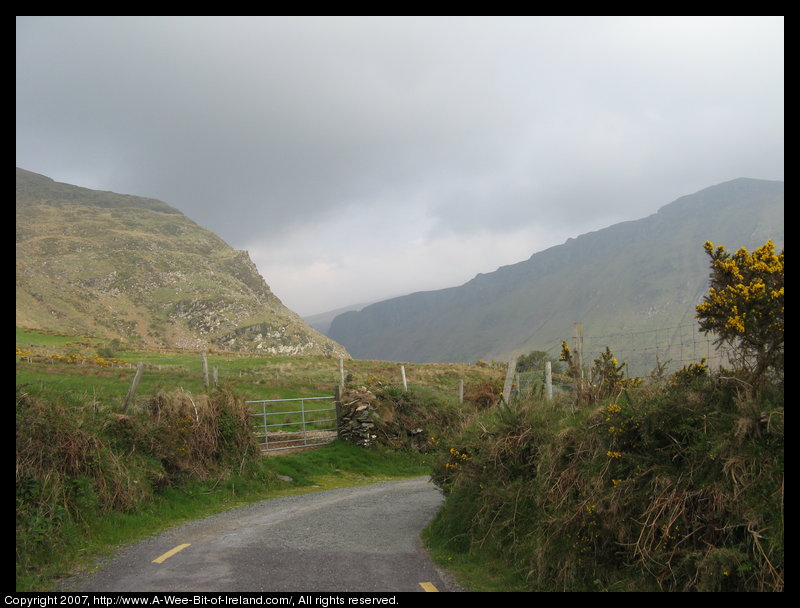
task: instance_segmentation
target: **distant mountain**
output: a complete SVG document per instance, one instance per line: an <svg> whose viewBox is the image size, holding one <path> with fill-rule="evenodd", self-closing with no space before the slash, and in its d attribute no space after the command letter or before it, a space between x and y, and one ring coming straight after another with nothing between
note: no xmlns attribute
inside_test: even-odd
<svg viewBox="0 0 800 608"><path fill-rule="evenodd" d="M304 316L303 319L307 324L316 330L326 335L334 318L343 313L351 311L358 311L371 303L365 303L355 304L330 311Z"/></svg>
<svg viewBox="0 0 800 608"><path fill-rule="evenodd" d="M190 220L178 210L158 200L87 189L54 181L47 177L16 168L16 325L22 327L112 338L139 345L260 352L275 354L328 354L346 357L346 349L308 326L298 315L287 309L272 292L245 251L235 251L219 237Z"/></svg>
<svg viewBox="0 0 800 608"><path fill-rule="evenodd" d="M698 344L696 337L676 335L695 332L694 307L708 288L709 261L702 247L706 240L731 249L760 247L768 238L783 248L784 234L783 211L785 183L743 178L713 186L670 203L648 218L618 224L573 239L530 256L528 260L480 275L460 287L411 294L370 305L360 311L343 313L334 319L327 335L345 346L355 358L418 362L467 362L479 359L504 359L534 350L545 350L558 357L560 340L572 341L574 323L581 322L587 335L597 336L596 348L605 341L619 357L645 365L655 365L655 351L645 344L652 339L671 343L669 350L658 354L685 361L690 343ZM674 335L653 338L659 330Z"/></svg>

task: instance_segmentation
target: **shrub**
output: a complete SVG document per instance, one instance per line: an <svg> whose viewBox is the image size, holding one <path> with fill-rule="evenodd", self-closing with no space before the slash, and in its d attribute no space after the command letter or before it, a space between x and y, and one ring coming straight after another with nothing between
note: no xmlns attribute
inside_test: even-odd
<svg viewBox="0 0 800 608"><path fill-rule="evenodd" d="M642 382L640 378L625 378L624 370L627 362L620 364L608 346L598 358L593 360L593 365L586 378L584 375L566 342L562 340L561 360L566 363L575 386L575 399L577 404L590 405L619 393L626 388L636 386Z"/></svg>
<svg viewBox="0 0 800 608"><path fill-rule="evenodd" d="M498 404L502 395L502 384L499 380L493 381L488 380L469 384L465 387L464 394L464 402L479 410L491 408Z"/></svg>
<svg viewBox="0 0 800 608"><path fill-rule="evenodd" d="M448 550L499 561L516 570L522 585L529 590L697 590L778 591L783 589L783 392L773 390L769 396L747 397L738 390L739 384L711 374L656 390L650 387L630 389L596 407L563 414L545 401L527 401L486 414L440 450L433 478L449 497L432 529L434 537L453 538Z"/></svg>
<svg viewBox="0 0 800 608"><path fill-rule="evenodd" d="M562 373L560 361L551 359L545 351L540 351L536 350L521 356L517 359L516 371L520 373L528 371L543 371L545 367L545 363L549 361L551 364L551 370L553 374L558 374Z"/></svg>
<svg viewBox="0 0 800 608"><path fill-rule="evenodd" d="M748 370L752 381L757 384L761 383L767 373L771 371L782 375L784 348L784 253L775 254L775 245L770 240L751 254L743 247L733 254L729 254L722 245L715 248L711 242L705 242L704 249L711 259L710 291L696 309L702 332L717 334L717 344L728 343L738 355L738 365Z"/></svg>
<svg viewBox="0 0 800 608"><path fill-rule="evenodd" d="M201 394L195 396L183 390L156 393L145 405L148 418L148 451L159 458L168 474L176 478L190 477L203 478L218 471L222 465L239 462L258 453L248 410L244 402L225 389L219 389L208 395Z"/></svg>
<svg viewBox="0 0 800 608"><path fill-rule="evenodd" d="M415 387L406 391L400 386L387 386L375 392L374 408L377 414L375 430L378 442L389 447L403 451L426 452L430 450L436 438L451 433L460 427L463 414L455 402L448 402L439 394L420 387Z"/></svg>
<svg viewBox="0 0 800 608"><path fill-rule="evenodd" d="M578 591L603 590L730 591L782 591L784 587L783 260L769 242L750 256L744 249L731 256L707 243L713 270L709 296L697 308L702 327L738 348L740 367L713 373L704 360L684 366L664 382L662 366L649 385L623 377L621 366L608 348L596 360L586 380L566 343L562 343L562 356L576 385L575 399L585 407L561 411L546 401L530 399L479 413L473 425L441 445L433 477L448 497L427 536L433 546L462 554L478 563L502 563L516 578L515 584L526 590Z"/></svg>
<svg viewBox="0 0 800 608"><path fill-rule="evenodd" d="M157 394L150 401L148 407L127 415L90 404L47 401L19 391L16 402L16 494L17 570L25 572L39 557L52 553L62 540L65 529L113 511L131 511L152 500L155 493L164 487L221 476L258 458L248 412L243 402L224 389L208 395L192 396L184 391Z"/></svg>

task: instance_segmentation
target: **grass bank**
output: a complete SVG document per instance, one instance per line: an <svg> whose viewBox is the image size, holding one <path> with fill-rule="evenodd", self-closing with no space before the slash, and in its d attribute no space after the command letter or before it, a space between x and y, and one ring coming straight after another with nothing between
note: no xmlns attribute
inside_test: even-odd
<svg viewBox="0 0 800 608"><path fill-rule="evenodd" d="M665 381L623 389L613 395L573 409L571 402L529 399L485 412L463 431L441 443L434 469L434 480L447 494L446 504L425 535L437 561L458 572L470 589L482 591L782 591L784 582L784 403L782 382L754 393L733 371L723 375L675 376Z"/></svg>

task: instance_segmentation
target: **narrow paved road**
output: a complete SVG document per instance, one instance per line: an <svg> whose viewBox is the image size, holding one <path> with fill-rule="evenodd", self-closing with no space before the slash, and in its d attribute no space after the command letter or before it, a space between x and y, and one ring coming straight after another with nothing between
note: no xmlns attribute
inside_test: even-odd
<svg viewBox="0 0 800 608"><path fill-rule="evenodd" d="M458 587L432 563L420 540L421 531L430 522L443 500L441 494L426 477L360 487L340 489L265 501L176 527L163 534L126 548L97 572L63 581L59 590L69 591L266 592L350 592L455 591Z"/></svg>

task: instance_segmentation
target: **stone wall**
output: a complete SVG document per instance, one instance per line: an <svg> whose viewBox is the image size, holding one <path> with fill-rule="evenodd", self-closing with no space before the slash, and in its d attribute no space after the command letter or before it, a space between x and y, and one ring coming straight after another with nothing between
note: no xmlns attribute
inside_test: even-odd
<svg viewBox="0 0 800 608"><path fill-rule="evenodd" d="M346 391L340 400L339 411L339 439L365 447L380 444L404 451L426 451L430 447L428 433L425 429L426 425L417 411L401 412L393 399L379 398L365 387Z"/></svg>
<svg viewBox="0 0 800 608"><path fill-rule="evenodd" d="M376 424L379 418L374 405L376 398L365 386L361 388L347 391L341 396L339 410L339 425L338 429L339 439L365 447L373 446L377 439Z"/></svg>

